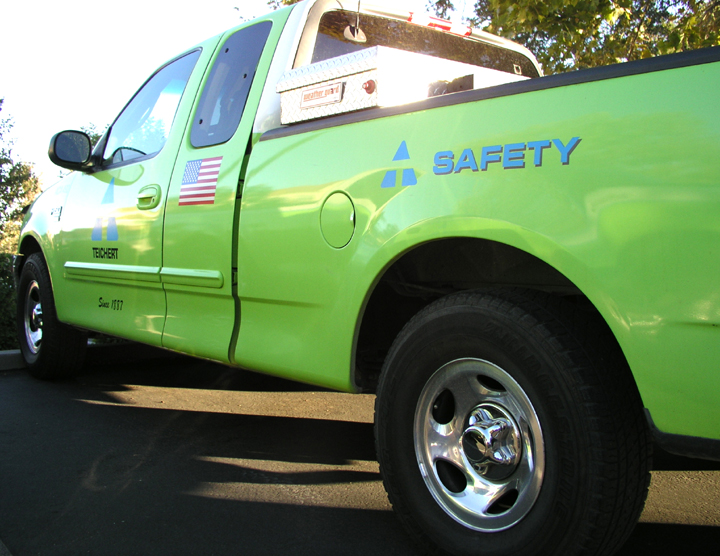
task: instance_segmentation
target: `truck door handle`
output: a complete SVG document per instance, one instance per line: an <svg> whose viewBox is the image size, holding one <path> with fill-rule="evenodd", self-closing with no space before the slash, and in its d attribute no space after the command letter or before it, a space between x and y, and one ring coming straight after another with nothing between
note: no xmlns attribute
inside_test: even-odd
<svg viewBox="0 0 720 556"><path fill-rule="evenodd" d="M159 206L161 199L161 189L159 185L147 185L140 189L137 196L137 208L140 210L149 210Z"/></svg>

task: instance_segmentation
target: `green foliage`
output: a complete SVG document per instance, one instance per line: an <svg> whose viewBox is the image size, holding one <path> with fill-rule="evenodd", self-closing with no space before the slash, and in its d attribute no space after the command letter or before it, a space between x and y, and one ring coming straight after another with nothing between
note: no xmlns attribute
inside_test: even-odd
<svg viewBox="0 0 720 556"><path fill-rule="evenodd" d="M13 125L11 119L0 119L0 252L13 252L16 247L17 236L22 219L24 207L31 203L40 191L38 178L35 176L31 165L21 162L14 162L12 156L12 142L7 136ZM4 99L0 99L0 110L1 112Z"/></svg>
<svg viewBox="0 0 720 556"><path fill-rule="evenodd" d="M0 350L17 349L19 348L17 341L15 329L15 288L12 273L12 256L6 253L0 253Z"/></svg>
<svg viewBox="0 0 720 556"><path fill-rule="evenodd" d="M90 123L81 127L80 130L87 134L90 139L91 145L91 149L93 149L101 138L109 126L106 125L104 129L99 129L94 123Z"/></svg>
<svg viewBox="0 0 720 556"><path fill-rule="evenodd" d="M428 11L434 11L437 16L441 18L448 19L455 8L451 0L427 0L427 7Z"/></svg>
<svg viewBox="0 0 720 556"><path fill-rule="evenodd" d="M7 137L13 126L11 119L0 119L0 350L18 349L15 331L15 287L12 271L12 255L15 251L22 218L23 208L33 200L40 190L38 180L30 165L20 162L14 162L12 155L12 141ZM0 112L4 100L0 98Z"/></svg>
<svg viewBox="0 0 720 556"><path fill-rule="evenodd" d="M275 10L279 9L286 6L296 4L302 0L271 0L267 2L268 6Z"/></svg>
<svg viewBox="0 0 720 556"><path fill-rule="evenodd" d="M165 123L163 119L155 117L151 115L145 121L141 127L135 130L123 141L122 146L137 148L146 153L152 153L160 151L167 140L168 134L164 126Z"/></svg>
<svg viewBox="0 0 720 556"><path fill-rule="evenodd" d="M651 57L657 55L711 46L720 44L720 0L479 0L476 4L476 14L471 23L488 31L522 43L535 53L546 73L556 73L571 70Z"/></svg>
<svg viewBox="0 0 720 556"><path fill-rule="evenodd" d="M546 74L556 73L651 57L663 54L720 45L720 0L475 0L475 16L468 21L472 25L523 44L536 55ZM427 0L428 9L443 18L448 18L455 7L452 0ZM296 3L300 0L269 0L268 5L274 9Z"/></svg>

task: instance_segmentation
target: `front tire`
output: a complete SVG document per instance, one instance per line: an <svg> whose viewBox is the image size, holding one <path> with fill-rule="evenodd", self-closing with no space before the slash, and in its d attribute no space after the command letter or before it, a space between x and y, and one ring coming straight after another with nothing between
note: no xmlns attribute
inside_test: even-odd
<svg viewBox="0 0 720 556"><path fill-rule="evenodd" d="M612 554L628 538L643 508L649 481L651 443L639 396L626 363L607 327L553 296L518 290L460 293L435 302L411 320L393 344L383 367L376 404L376 440L383 481L394 509L418 546L429 553L464 555Z"/></svg>
<svg viewBox="0 0 720 556"><path fill-rule="evenodd" d="M49 380L69 376L81 369L87 345L87 334L60 322L57 317L49 272L41 254L36 253L27 257L21 272L18 284L17 311L17 334L21 350L31 375L38 379Z"/></svg>

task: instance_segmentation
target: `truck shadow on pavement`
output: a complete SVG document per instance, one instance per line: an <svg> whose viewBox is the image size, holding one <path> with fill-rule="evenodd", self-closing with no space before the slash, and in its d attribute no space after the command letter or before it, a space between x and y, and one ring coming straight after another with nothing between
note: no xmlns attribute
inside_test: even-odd
<svg viewBox="0 0 720 556"><path fill-rule="evenodd" d="M0 537L14 556L34 554L244 554L384 554L405 555L414 553L386 500L375 460L372 423L323 418L322 406L307 409L318 417L265 416L255 404L250 414L217 406L218 400L236 393L256 398L267 397L272 411L273 398L293 392L316 401L310 394L327 395L326 391L194 360L161 354L144 360L117 358L112 349L91 355L86 373L77 378L53 383L36 382L21 371L0 374L0 438L4 446L0 454Z"/></svg>
<svg viewBox="0 0 720 556"><path fill-rule="evenodd" d="M36 554L275 555L288 552L297 555L407 555L415 553L392 512L381 484L374 448L371 400L353 397L180 356L119 345L91 351L85 373L76 379L53 383L34 381L21 372L0 373L0 487L0 537L14 556ZM719 527L641 523L619 555L651 554L661 556L716 547L720 540ZM662 455L657 465L671 469L696 461ZM700 462L700 469L720 470L718 463Z"/></svg>

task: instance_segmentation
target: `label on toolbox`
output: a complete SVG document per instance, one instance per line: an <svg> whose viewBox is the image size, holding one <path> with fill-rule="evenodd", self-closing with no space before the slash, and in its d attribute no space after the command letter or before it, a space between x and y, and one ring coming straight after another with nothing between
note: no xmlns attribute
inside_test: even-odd
<svg viewBox="0 0 720 556"><path fill-rule="evenodd" d="M342 101L343 91L343 82L338 81L336 82L322 85L317 87L305 89L302 92L300 107L303 109L312 108L329 104L338 103Z"/></svg>

